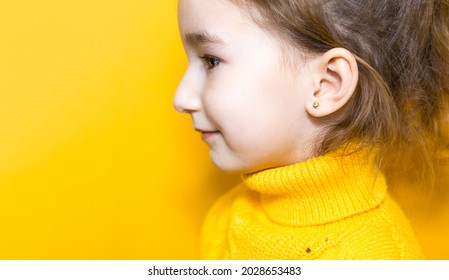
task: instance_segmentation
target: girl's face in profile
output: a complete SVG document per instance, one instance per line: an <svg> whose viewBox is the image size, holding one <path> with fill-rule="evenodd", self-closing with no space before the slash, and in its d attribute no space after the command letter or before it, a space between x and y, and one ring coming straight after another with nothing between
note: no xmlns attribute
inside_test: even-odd
<svg viewBox="0 0 449 280"><path fill-rule="evenodd" d="M301 67L293 67L286 61L287 55L283 54L280 40L254 23L246 12L232 3L221 0L179 0L179 23L183 44L189 60L189 65L177 90L174 100L174 105L180 112L189 113L192 117L194 129L202 134L202 139L209 145L211 158L218 167L226 171L247 173L274 167L289 165L308 158L308 140L311 136L311 121L306 112L303 93L313 87L306 61L302 63L300 58L294 60L301 63Z"/></svg>

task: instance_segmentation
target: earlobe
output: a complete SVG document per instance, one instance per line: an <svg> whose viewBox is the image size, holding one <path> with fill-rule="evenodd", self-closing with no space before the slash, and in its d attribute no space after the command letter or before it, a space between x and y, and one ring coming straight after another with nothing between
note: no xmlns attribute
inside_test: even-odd
<svg viewBox="0 0 449 280"><path fill-rule="evenodd" d="M314 117L323 117L329 115L338 111L349 101L356 89L358 78L358 69L356 60L353 54L347 50L342 48L334 48L316 58L312 61L313 65L313 73L316 87L314 91L307 96L306 105L307 112Z"/></svg>

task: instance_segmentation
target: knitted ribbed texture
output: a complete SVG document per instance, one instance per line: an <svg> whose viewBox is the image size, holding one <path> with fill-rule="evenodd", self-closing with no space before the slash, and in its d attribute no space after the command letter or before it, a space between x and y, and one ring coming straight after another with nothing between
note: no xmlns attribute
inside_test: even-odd
<svg viewBox="0 0 449 280"><path fill-rule="evenodd" d="M206 259L422 259L423 256L407 219L401 210L389 196L384 176L375 168L373 155L365 150L343 156L340 151L290 166L270 169L243 176L243 184L239 186L223 197L214 205L204 224L202 240L202 257Z"/></svg>

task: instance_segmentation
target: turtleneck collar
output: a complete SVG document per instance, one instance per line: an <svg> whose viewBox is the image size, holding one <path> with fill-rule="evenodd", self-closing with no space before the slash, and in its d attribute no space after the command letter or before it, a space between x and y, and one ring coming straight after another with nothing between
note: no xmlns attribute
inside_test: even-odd
<svg viewBox="0 0 449 280"><path fill-rule="evenodd" d="M385 199L387 186L383 175L374 165L374 153L363 149L346 155L342 150L334 152L293 165L265 170L250 174L243 175L243 182L252 190L260 193L262 206L269 218L280 224L296 226L303 226L323 224L335 221L370 210L378 206Z"/></svg>

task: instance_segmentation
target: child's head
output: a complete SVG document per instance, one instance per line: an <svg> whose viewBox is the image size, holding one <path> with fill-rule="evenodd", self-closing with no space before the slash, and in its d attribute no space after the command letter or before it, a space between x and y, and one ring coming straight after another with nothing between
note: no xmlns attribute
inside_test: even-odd
<svg viewBox="0 0 449 280"><path fill-rule="evenodd" d="M368 0L352 1L330 0L179 0L180 31L189 59L189 67L178 89L174 102L177 109L191 114L196 129L203 132L203 139L211 146L211 157L218 166L229 171L251 172L267 168L291 164L334 150L347 143L356 142L378 147L382 153L403 144L414 144L431 140L427 136L437 134L436 120L440 112L443 95L447 95L449 82L448 66L449 62L448 37L449 6L447 0L435 1L414 1Z"/></svg>

